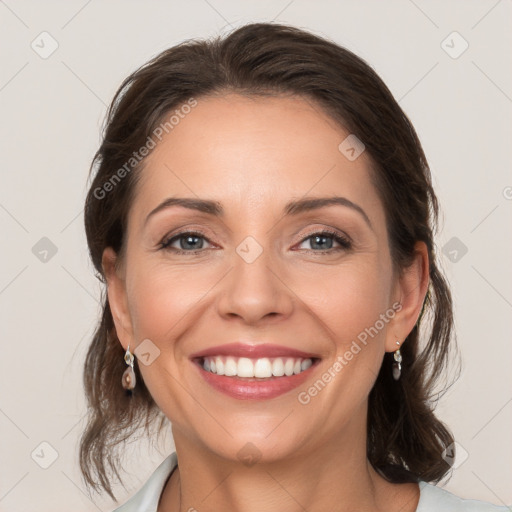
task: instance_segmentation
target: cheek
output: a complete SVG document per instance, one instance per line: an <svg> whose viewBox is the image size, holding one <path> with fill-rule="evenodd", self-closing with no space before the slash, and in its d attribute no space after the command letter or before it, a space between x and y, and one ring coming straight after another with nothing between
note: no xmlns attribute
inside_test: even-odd
<svg viewBox="0 0 512 512"><path fill-rule="evenodd" d="M146 262L141 258L131 275L127 276L128 299L134 337L137 344L148 338L159 349L159 357L149 366L138 364L145 383L158 406L168 416L179 424L183 417L187 417L191 408L190 395L182 390L188 387L187 378L189 369L180 339L183 335L192 331L200 323L203 310L202 300L206 292L212 288L218 280L211 269L203 268L177 268L165 263ZM192 400L192 409L196 403Z"/></svg>
<svg viewBox="0 0 512 512"><path fill-rule="evenodd" d="M301 292L312 311L317 325L321 325L332 344L329 356L323 364L322 371L318 373L318 378L299 390L297 400L304 408L299 408L314 423L316 418L325 418L321 428L326 432L337 432L360 414L356 412L365 410L365 403L379 371L384 351L384 339L388 324L381 319L391 307L389 303L391 281L388 273L378 262L376 257L368 256L337 267L317 276L316 280L309 278L305 280ZM326 419L324 410L330 410L329 415ZM388 323L392 316L387 316Z"/></svg>
<svg viewBox="0 0 512 512"><path fill-rule="evenodd" d="M385 333L385 325L378 321L384 313L390 308L390 283L389 272L385 271L373 258L366 258L365 261L361 259L355 264L340 265L325 272L317 272L314 279L310 276L302 282L298 295L311 309L316 317L324 327L327 336L335 342L337 352L345 351L352 341L364 337L364 333L377 324L378 330Z"/></svg>
<svg viewBox="0 0 512 512"><path fill-rule="evenodd" d="M335 266L319 266L312 272L303 271L287 273L284 277L297 299L297 308L301 309L303 305L323 328L325 337L336 342L339 351L376 323L389 307L390 278L388 273L372 254L365 257ZM206 295L218 285L223 272L209 265L172 266L165 262L146 262L141 257L139 262L134 261L131 268L137 269L128 278L128 299L136 342L148 338L165 347L180 334L202 308L202 302L212 305Z"/></svg>
<svg viewBox="0 0 512 512"><path fill-rule="evenodd" d="M208 269L186 269L173 267L165 264L140 264L132 277L128 291L130 312L132 318L134 333L137 340L144 338L154 339L156 343L164 343L179 334L181 322L186 322L186 316L191 313L199 304L206 291L212 287L215 281Z"/></svg>

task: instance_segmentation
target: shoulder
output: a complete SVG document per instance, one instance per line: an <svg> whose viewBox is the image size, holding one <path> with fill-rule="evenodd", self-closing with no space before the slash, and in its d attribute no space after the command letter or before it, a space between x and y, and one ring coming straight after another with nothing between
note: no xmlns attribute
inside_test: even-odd
<svg viewBox="0 0 512 512"><path fill-rule="evenodd" d="M463 499L437 486L422 481L419 483L420 491L420 498L416 512L508 512L511 510L506 506L500 506L481 501L469 499Z"/></svg>
<svg viewBox="0 0 512 512"><path fill-rule="evenodd" d="M174 451L161 463L135 495L122 505L111 512L157 512L158 503L164 487L170 475L177 465L177 457Z"/></svg>

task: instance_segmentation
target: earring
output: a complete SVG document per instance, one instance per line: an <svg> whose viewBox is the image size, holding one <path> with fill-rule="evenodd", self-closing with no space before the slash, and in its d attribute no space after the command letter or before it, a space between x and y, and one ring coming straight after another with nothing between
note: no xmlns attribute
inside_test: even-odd
<svg viewBox="0 0 512 512"><path fill-rule="evenodd" d="M123 374L122 379L122 384L123 388L130 391L133 390L136 384L136 376L133 368L134 366L134 355L129 351L129 344L124 356L124 360L128 366Z"/></svg>
<svg viewBox="0 0 512 512"><path fill-rule="evenodd" d="M394 360L395 362L393 363L392 372L394 380L398 381L401 375L401 368L402 356L400 351L400 347L394 353ZM397 339L396 344L400 346L400 343Z"/></svg>

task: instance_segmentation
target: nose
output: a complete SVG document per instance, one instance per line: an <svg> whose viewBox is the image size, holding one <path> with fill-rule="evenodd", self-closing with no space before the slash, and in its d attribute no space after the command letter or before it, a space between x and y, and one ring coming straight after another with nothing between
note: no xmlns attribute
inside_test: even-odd
<svg viewBox="0 0 512 512"><path fill-rule="evenodd" d="M231 269L222 281L223 288L218 301L218 312L225 319L239 318L247 324L256 325L272 318L276 321L290 316L293 310L294 298L293 291L287 286L285 277L276 262L272 262L271 252L265 249L253 262L249 259L244 259L243 252L235 253L233 260L233 265Z"/></svg>

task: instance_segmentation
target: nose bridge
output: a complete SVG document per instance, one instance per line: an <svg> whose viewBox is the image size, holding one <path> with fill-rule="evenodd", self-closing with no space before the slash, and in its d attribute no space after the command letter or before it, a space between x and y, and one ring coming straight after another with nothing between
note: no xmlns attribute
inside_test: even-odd
<svg viewBox="0 0 512 512"><path fill-rule="evenodd" d="M223 316L238 316L242 318L248 323L255 323L268 316L289 315L292 309L293 303L290 291L277 276L279 266L270 248L266 247L253 236L249 235L241 241L235 249L232 260L232 268L227 277L224 290L218 303L219 313Z"/></svg>

